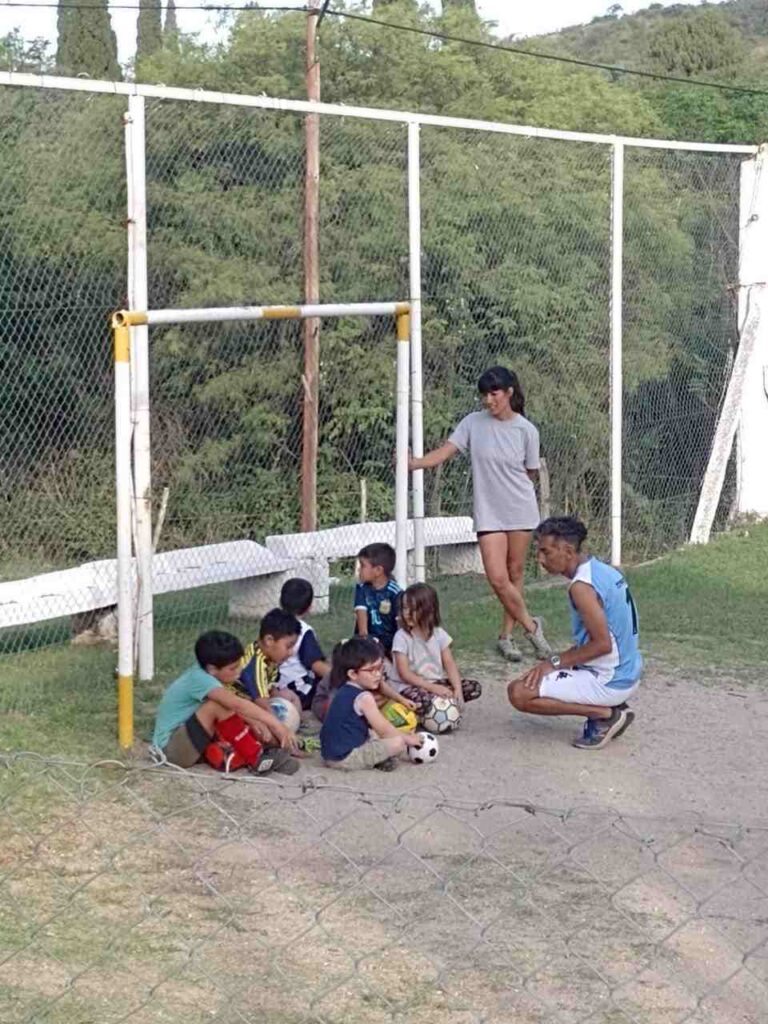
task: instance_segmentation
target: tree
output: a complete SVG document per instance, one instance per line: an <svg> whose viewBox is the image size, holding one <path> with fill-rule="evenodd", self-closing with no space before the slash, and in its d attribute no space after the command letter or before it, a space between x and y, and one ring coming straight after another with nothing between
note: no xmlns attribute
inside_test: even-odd
<svg viewBox="0 0 768 1024"><path fill-rule="evenodd" d="M648 53L652 66L663 73L693 77L708 72L729 72L738 68L745 56L745 47L741 36L720 11L708 9L683 14L660 24L651 32L648 44Z"/></svg>
<svg viewBox="0 0 768 1024"><path fill-rule="evenodd" d="M48 51L50 43L41 37L26 41L21 35L20 30L16 28L0 39L0 69L7 71L41 74L51 70L52 59Z"/></svg>
<svg viewBox="0 0 768 1024"><path fill-rule="evenodd" d="M477 16L477 12L475 0L443 0L443 13L447 13L451 10L461 10L468 11Z"/></svg>
<svg viewBox="0 0 768 1024"><path fill-rule="evenodd" d="M137 65L145 59L160 50L163 44L163 36L160 0L139 0L139 12L137 22L137 34L136 61Z"/></svg>
<svg viewBox="0 0 768 1024"><path fill-rule="evenodd" d="M58 40L56 60L56 68L59 73L69 75L83 74L99 79L119 80L122 76L117 57L117 46L115 33L112 29L107 0L93 0L88 5L76 6L58 6Z"/></svg>
<svg viewBox="0 0 768 1024"><path fill-rule="evenodd" d="M163 28L163 45L166 49L178 51L178 30L175 0L168 0L166 10L165 20Z"/></svg>
<svg viewBox="0 0 768 1024"><path fill-rule="evenodd" d="M423 127L422 164L426 441L437 442L472 404L475 379L488 364L506 362L520 371L547 451L555 510L575 510L598 525L607 520L607 387L610 164L605 147ZM22 488L37 496L46 513L29 522L18 516L5 532L18 549L63 550L50 528L64 517L47 513L54 500L72 524L71 557L102 557L111 535L111 513L102 491L111 454L104 317L124 286L120 147L114 142L105 161L91 159L106 134L118 132L114 97L98 97L85 106L63 101L52 119L51 98L20 89L10 137L0 149L0 178L6 185L0 217L0 285L7 350L34 353L23 414L15 410L12 373L0 375L0 416L25 462L0 474L0 497L12 511L29 507L11 499ZM730 315L727 287L712 276L713 254L725 253L721 279L733 281L731 182L703 180L699 156L653 156L626 161L626 415L640 424L629 446L627 529L638 533L667 523L669 446L686 450L677 493L687 495L705 457L705 429L686 441L687 424L709 422L720 392L719 361ZM163 540L170 547L266 533L297 528L301 368L295 328L280 321L256 325L185 326L154 332L152 348L155 486L171 488L172 510ZM157 102L147 126L151 295L159 308L301 301L300 218L304 155L301 117L289 112ZM650 89L624 88L596 74L344 19L328 19L321 30L327 99L606 133L661 135L664 115L688 116ZM407 236L402 125L328 117L322 124L321 295L330 302L407 294ZM359 476L367 478L370 517L391 515L394 378L390 323L340 319L323 328L318 506L323 527L358 517ZM301 98L305 15L241 11L225 46L209 49L186 37L144 59L144 73L169 84ZM422 27L456 25L482 39L487 28L466 10L435 16L407 0L392 0L386 18ZM429 482L431 510L449 515L466 509L466 468L457 462ZM70 292L87 299L90 315L61 322L28 312L33 290L37 307L59 309ZM100 509L104 544L80 555L81 522ZM75 472L63 454L81 445ZM675 543L685 531L675 528L663 540ZM100 359L101 377L87 372Z"/></svg>

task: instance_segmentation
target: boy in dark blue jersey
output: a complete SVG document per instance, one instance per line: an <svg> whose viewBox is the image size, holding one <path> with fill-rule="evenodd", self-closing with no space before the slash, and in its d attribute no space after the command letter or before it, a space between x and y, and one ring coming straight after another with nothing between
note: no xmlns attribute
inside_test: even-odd
<svg viewBox="0 0 768 1024"><path fill-rule="evenodd" d="M358 576L359 580L355 592L355 632L357 636L373 638L380 643L387 657L391 657L393 639L398 627L397 620L401 590L399 585L392 577L397 556L391 545L384 543L373 543L362 548L357 555L359 565Z"/></svg>

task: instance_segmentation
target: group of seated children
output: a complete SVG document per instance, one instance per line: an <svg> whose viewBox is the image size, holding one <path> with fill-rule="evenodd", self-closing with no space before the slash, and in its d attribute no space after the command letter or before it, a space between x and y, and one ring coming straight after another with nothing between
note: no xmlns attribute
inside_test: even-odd
<svg viewBox="0 0 768 1024"><path fill-rule="evenodd" d="M435 696L451 697L460 703L480 697L481 687L476 680L462 680L451 651L451 636L441 627L438 597L432 587L417 582L403 592L393 578L396 554L389 544L369 544L358 553L359 581L355 593L355 636L338 644L328 665L312 628L301 618L312 609L313 586L304 579L289 579L282 588L279 606L261 620L258 640L245 648L233 634L214 630L201 635L195 646L196 663L167 688L158 708L152 744L160 758L184 769L211 757L208 752L222 739L242 753L242 762L255 772L295 773L299 757L311 748L310 738L297 735L277 718L269 699L278 695L292 703L299 713L310 711L321 722L320 751L326 766L344 769L373 767L390 771L407 747L421 745L420 737L398 730L380 709L389 701L397 701L421 717Z"/></svg>

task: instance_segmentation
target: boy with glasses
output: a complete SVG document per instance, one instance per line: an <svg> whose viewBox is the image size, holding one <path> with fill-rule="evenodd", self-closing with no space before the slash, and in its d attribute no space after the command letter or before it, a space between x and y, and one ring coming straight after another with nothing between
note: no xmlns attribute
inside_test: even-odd
<svg viewBox="0 0 768 1024"><path fill-rule="evenodd" d="M376 697L383 679L383 661L381 647L376 641L363 637L349 639L334 654L334 673L345 680L337 691L329 708L320 733L321 751L326 766L346 770L373 768L391 772L397 765L397 758L410 746L419 747L422 741L421 737L399 732L384 716L377 705Z"/></svg>

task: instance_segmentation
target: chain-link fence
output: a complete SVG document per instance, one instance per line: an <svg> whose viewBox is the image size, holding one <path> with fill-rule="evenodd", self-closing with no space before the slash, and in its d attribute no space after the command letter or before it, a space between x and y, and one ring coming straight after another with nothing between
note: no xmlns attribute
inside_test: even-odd
<svg viewBox="0 0 768 1024"><path fill-rule="evenodd" d="M110 634L115 599L112 388L106 313L126 301L125 175L121 124L128 97L4 87L0 93L2 210L2 497L6 512L0 547L0 645L12 651L69 637L97 638ZM476 377L498 361L515 367L527 392L526 412L541 429L552 511L576 513L588 520L597 553L607 554L610 480L610 147L603 143L513 136L423 123L421 130L422 267L426 443L435 444L476 404ZM627 149L625 194L624 555L627 562L653 556L687 538L734 348L739 154ZM300 529L303 378L301 325L281 322L187 326L153 330L151 337L152 478L158 556L180 551L157 568L169 591L211 559L214 588L161 599L159 611L196 610L201 623L212 625L212 607L227 607L227 585L264 568L258 544ZM228 104L154 98L146 99L148 282L151 308L295 302L302 299L304 114ZM326 303L408 298L407 120L378 120L321 117L320 293ZM317 520L322 528L393 518L394 350L391 321L351 319L321 325ZM458 460L426 476L428 516L467 516L471 489L466 461ZM199 548L243 542L248 545L201 556ZM271 568L304 548L290 540Z"/></svg>
<svg viewBox="0 0 768 1024"><path fill-rule="evenodd" d="M0 1020L14 1024L154 1024L162 1021L389 1024L512 1024L756 1024L765 1020L768 1001L765 904L768 897L768 826L649 817L610 810L559 809L511 799L465 801L442 790L437 764L423 785L410 792L350 788L316 776L297 786L248 776L225 779L169 769L132 769L117 763L86 764L18 755L1 760L2 838L0 960Z"/></svg>

